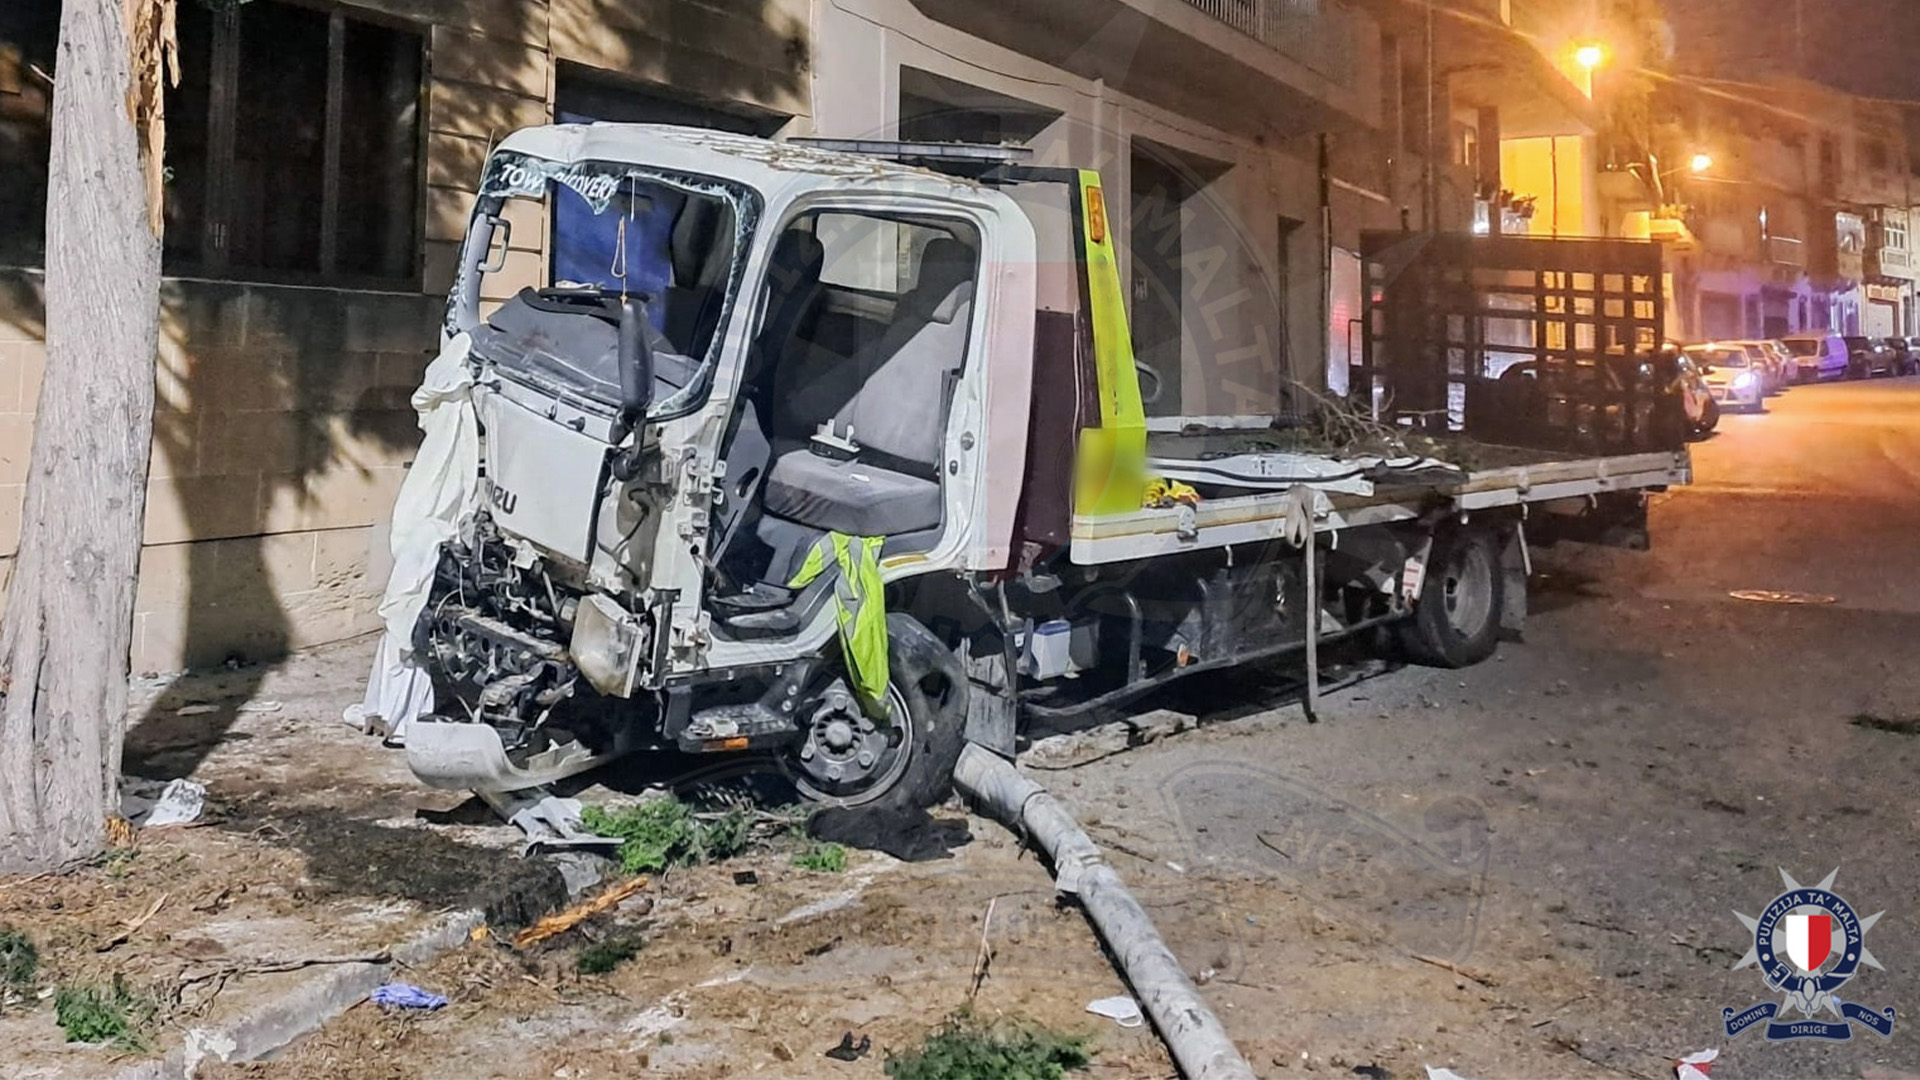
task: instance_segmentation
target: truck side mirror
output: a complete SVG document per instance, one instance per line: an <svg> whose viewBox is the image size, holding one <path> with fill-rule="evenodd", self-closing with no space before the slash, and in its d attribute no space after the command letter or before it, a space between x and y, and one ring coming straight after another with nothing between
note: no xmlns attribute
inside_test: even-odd
<svg viewBox="0 0 1920 1080"><path fill-rule="evenodd" d="M620 377L622 424L629 428L643 419L652 402L654 387L654 360L647 334L647 318L643 298L627 297L621 303L618 331L618 361Z"/></svg>

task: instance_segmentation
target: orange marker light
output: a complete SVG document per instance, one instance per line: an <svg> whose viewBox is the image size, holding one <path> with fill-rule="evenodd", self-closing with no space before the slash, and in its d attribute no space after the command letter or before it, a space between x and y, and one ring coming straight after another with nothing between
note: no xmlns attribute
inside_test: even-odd
<svg viewBox="0 0 1920 1080"><path fill-rule="evenodd" d="M724 739L708 740L703 743L703 749L709 752L743 750L748 748L750 743L747 737L733 737Z"/></svg>
<svg viewBox="0 0 1920 1080"><path fill-rule="evenodd" d="M1096 244L1104 243L1107 235L1107 221L1104 200L1103 189L1097 186L1090 186L1087 190L1088 225L1090 238Z"/></svg>

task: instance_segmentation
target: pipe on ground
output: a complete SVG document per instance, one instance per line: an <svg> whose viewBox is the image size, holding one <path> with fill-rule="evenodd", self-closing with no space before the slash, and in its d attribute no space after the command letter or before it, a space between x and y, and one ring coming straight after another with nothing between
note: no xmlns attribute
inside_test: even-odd
<svg viewBox="0 0 1920 1080"><path fill-rule="evenodd" d="M1074 895L1119 963L1121 971L1187 1080L1254 1080L1254 1074L1155 929L1148 916L1061 803L1003 759L970 743L959 758L954 780L961 791L1009 827L1032 839L1053 863L1058 890Z"/></svg>

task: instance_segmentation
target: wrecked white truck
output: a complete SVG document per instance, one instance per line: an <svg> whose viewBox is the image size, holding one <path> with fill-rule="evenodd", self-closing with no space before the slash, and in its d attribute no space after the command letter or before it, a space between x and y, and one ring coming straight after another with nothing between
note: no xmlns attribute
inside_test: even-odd
<svg viewBox="0 0 1920 1080"><path fill-rule="evenodd" d="M903 808L942 800L965 739L1010 755L1022 720L1118 704L1181 677L1251 660L1312 655L1319 643L1369 633L1416 661L1457 666L1484 660L1525 615L1526 544L1565 538L1645 545L1647 491L1689 482L1683 418L1659 344L1658 249L1416 236L1372 239L1366 352L1351 397L1325 404L1386 438L1376 448L1316 444L1314 418L1146 420L1099 173L1030 166L998 147L790 144L666 126L537 127L508 136L489 158L449 307L439 386L465 426L432 463L463 493L412 608L411 659L432 676L434 713L408 726L409 765L430 785L498 792L537 787L632 751L757 752L814 801ZM1482 268L1498 297L1450 298Z"/></svg>

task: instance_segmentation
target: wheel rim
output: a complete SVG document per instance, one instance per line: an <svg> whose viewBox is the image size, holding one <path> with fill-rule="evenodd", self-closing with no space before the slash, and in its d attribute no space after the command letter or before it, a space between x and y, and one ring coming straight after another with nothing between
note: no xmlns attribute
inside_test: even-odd
<svg viewBox="0 0 1920 1080"><path fill-rule="evenodd" d="M1485 546L1480 544L1466 544L1458 549L1442 578L1444 609L1448 624L1459 635L1470 638L1479 634L1492 615L1492 561Z"/></svg>
<svg viewBox="0 0 1920 1080"><path fill-rule="evenodd" d="M884 727L865 715L844 685L838 683L819 698L801 743L784 758L793 781L804 797L813 802L845 806L863 805L885 796L904 776L917 740L912 714L898 688L889 684L886 701L893 723Z"/></svg>

